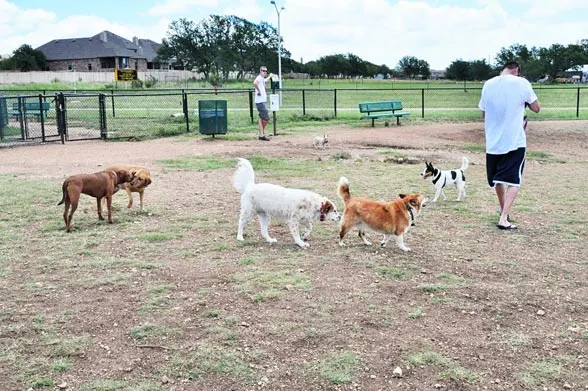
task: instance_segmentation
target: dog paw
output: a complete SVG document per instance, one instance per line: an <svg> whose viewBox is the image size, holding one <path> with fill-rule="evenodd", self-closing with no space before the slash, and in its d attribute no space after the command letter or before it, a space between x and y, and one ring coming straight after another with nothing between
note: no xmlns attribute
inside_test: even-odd
<svg viewBox="0 0 588 391"><path fill-rule="evenodd" d="M244 237L242 236L237 236L237 240L240 241L244 241Z"/></svg>
<svg viewBox="0 0 588 391"><path fill-rule="evenodd" d="M405 252L407 252L411 251L411 249L405 246L404 247L400 247L401 250Z"/></svg>
<svg viewBox="0 0 588 391"><path fill-rule="evenodd" d="M371 246L372 244L372 243L368 241L364 241L364 245L367 246Z"/></svg>
<svg viewBox="0 0 588 391"><path fill-rule="evenodd" d="M299 247L304 248L309 248L310 246L310 244L305 242L300 242L302 243L297 243Z"/></svg>
<svg viewBox="0 0 588 391"><path fill-rule="evenodd" d="M346 246L344 242L340 241L339 244L340 247L345 247Z"/></svg>
<svg viewBox="0 0 588 391"><path fill-rule="evenodd" d="M277 241L277 239L269 237L268 239L267 237L267 242L270 243L276 243Z"/></svg>

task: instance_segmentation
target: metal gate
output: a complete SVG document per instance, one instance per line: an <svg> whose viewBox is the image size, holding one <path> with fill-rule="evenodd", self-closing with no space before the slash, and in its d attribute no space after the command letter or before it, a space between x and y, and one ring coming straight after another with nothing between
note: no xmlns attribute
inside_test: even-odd
<svg viewBox="0 0 588 391"><path fill-rule="evenodd" d="M58 124L58 109L56 104L57 96L49 96L41 95L17 96L4 96L0 97L1 102L0 119L0 140L4 142L17 141L40 141L44 142L61 141L61 133Z"/></svg>
<svg viewBox="0 0 588 391"><path fill-rule="evenodd" d="M103 138L105 126L103 112L103 94L58 94L58 101L62 102L60 105L60 109L63 119L63 127L66 141L90 140Z"/></svg>

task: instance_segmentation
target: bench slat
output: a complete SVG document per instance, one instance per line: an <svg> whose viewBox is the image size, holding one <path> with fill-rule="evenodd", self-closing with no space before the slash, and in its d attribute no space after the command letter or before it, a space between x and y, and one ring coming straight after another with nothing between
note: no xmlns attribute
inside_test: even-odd
<svg viewBox="0 0 588 391"><path fill-rule="evenodd" d="M40 106L39 102L27 102L23 104L26 111L39 111L41 107L45 111L51 110L50 109L50 102L44 102L43 101L42 106ZM19 111L19 103L15 101L12 105L13 110Z"/></svg>

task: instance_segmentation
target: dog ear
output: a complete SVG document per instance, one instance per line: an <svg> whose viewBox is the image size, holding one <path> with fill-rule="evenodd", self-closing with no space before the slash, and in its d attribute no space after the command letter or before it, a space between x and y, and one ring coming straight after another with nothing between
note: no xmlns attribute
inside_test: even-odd
<svg viewBox="0 0 588 391"><path fill-rule="evenodd" d="M406 197L406 194L399 194L399 196L402 200L403 199Z"/></svg>

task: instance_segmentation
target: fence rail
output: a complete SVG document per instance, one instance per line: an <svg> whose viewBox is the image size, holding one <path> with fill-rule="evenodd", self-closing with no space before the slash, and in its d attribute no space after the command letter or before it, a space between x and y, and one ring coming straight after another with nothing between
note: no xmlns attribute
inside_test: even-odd
<svg viewBox="0 0 588 391"><path fill-rule="evenodd" d="M227 100L229 127L241 128L256 123L252 89L215 90L211 89L182 89L178 90L158 90L148 94L143 91L130 91L122 93L88 91L0 95L0 143L19 141L61 142L91 139L139 138L173 135L196 130L198 126L198 100ZM334 118L358 122L360 115L357 105L361 102L387 100L402 100L405 110L412 112L412 117L479 120L481 116L477 107L481 91L480 87L472 88L340 89L285 89L281 91L280 121L319 120ZM536 88L542 108L541 114L528 113L530 118L569 119L588 119L588 87L564 88Z"/></svg>

